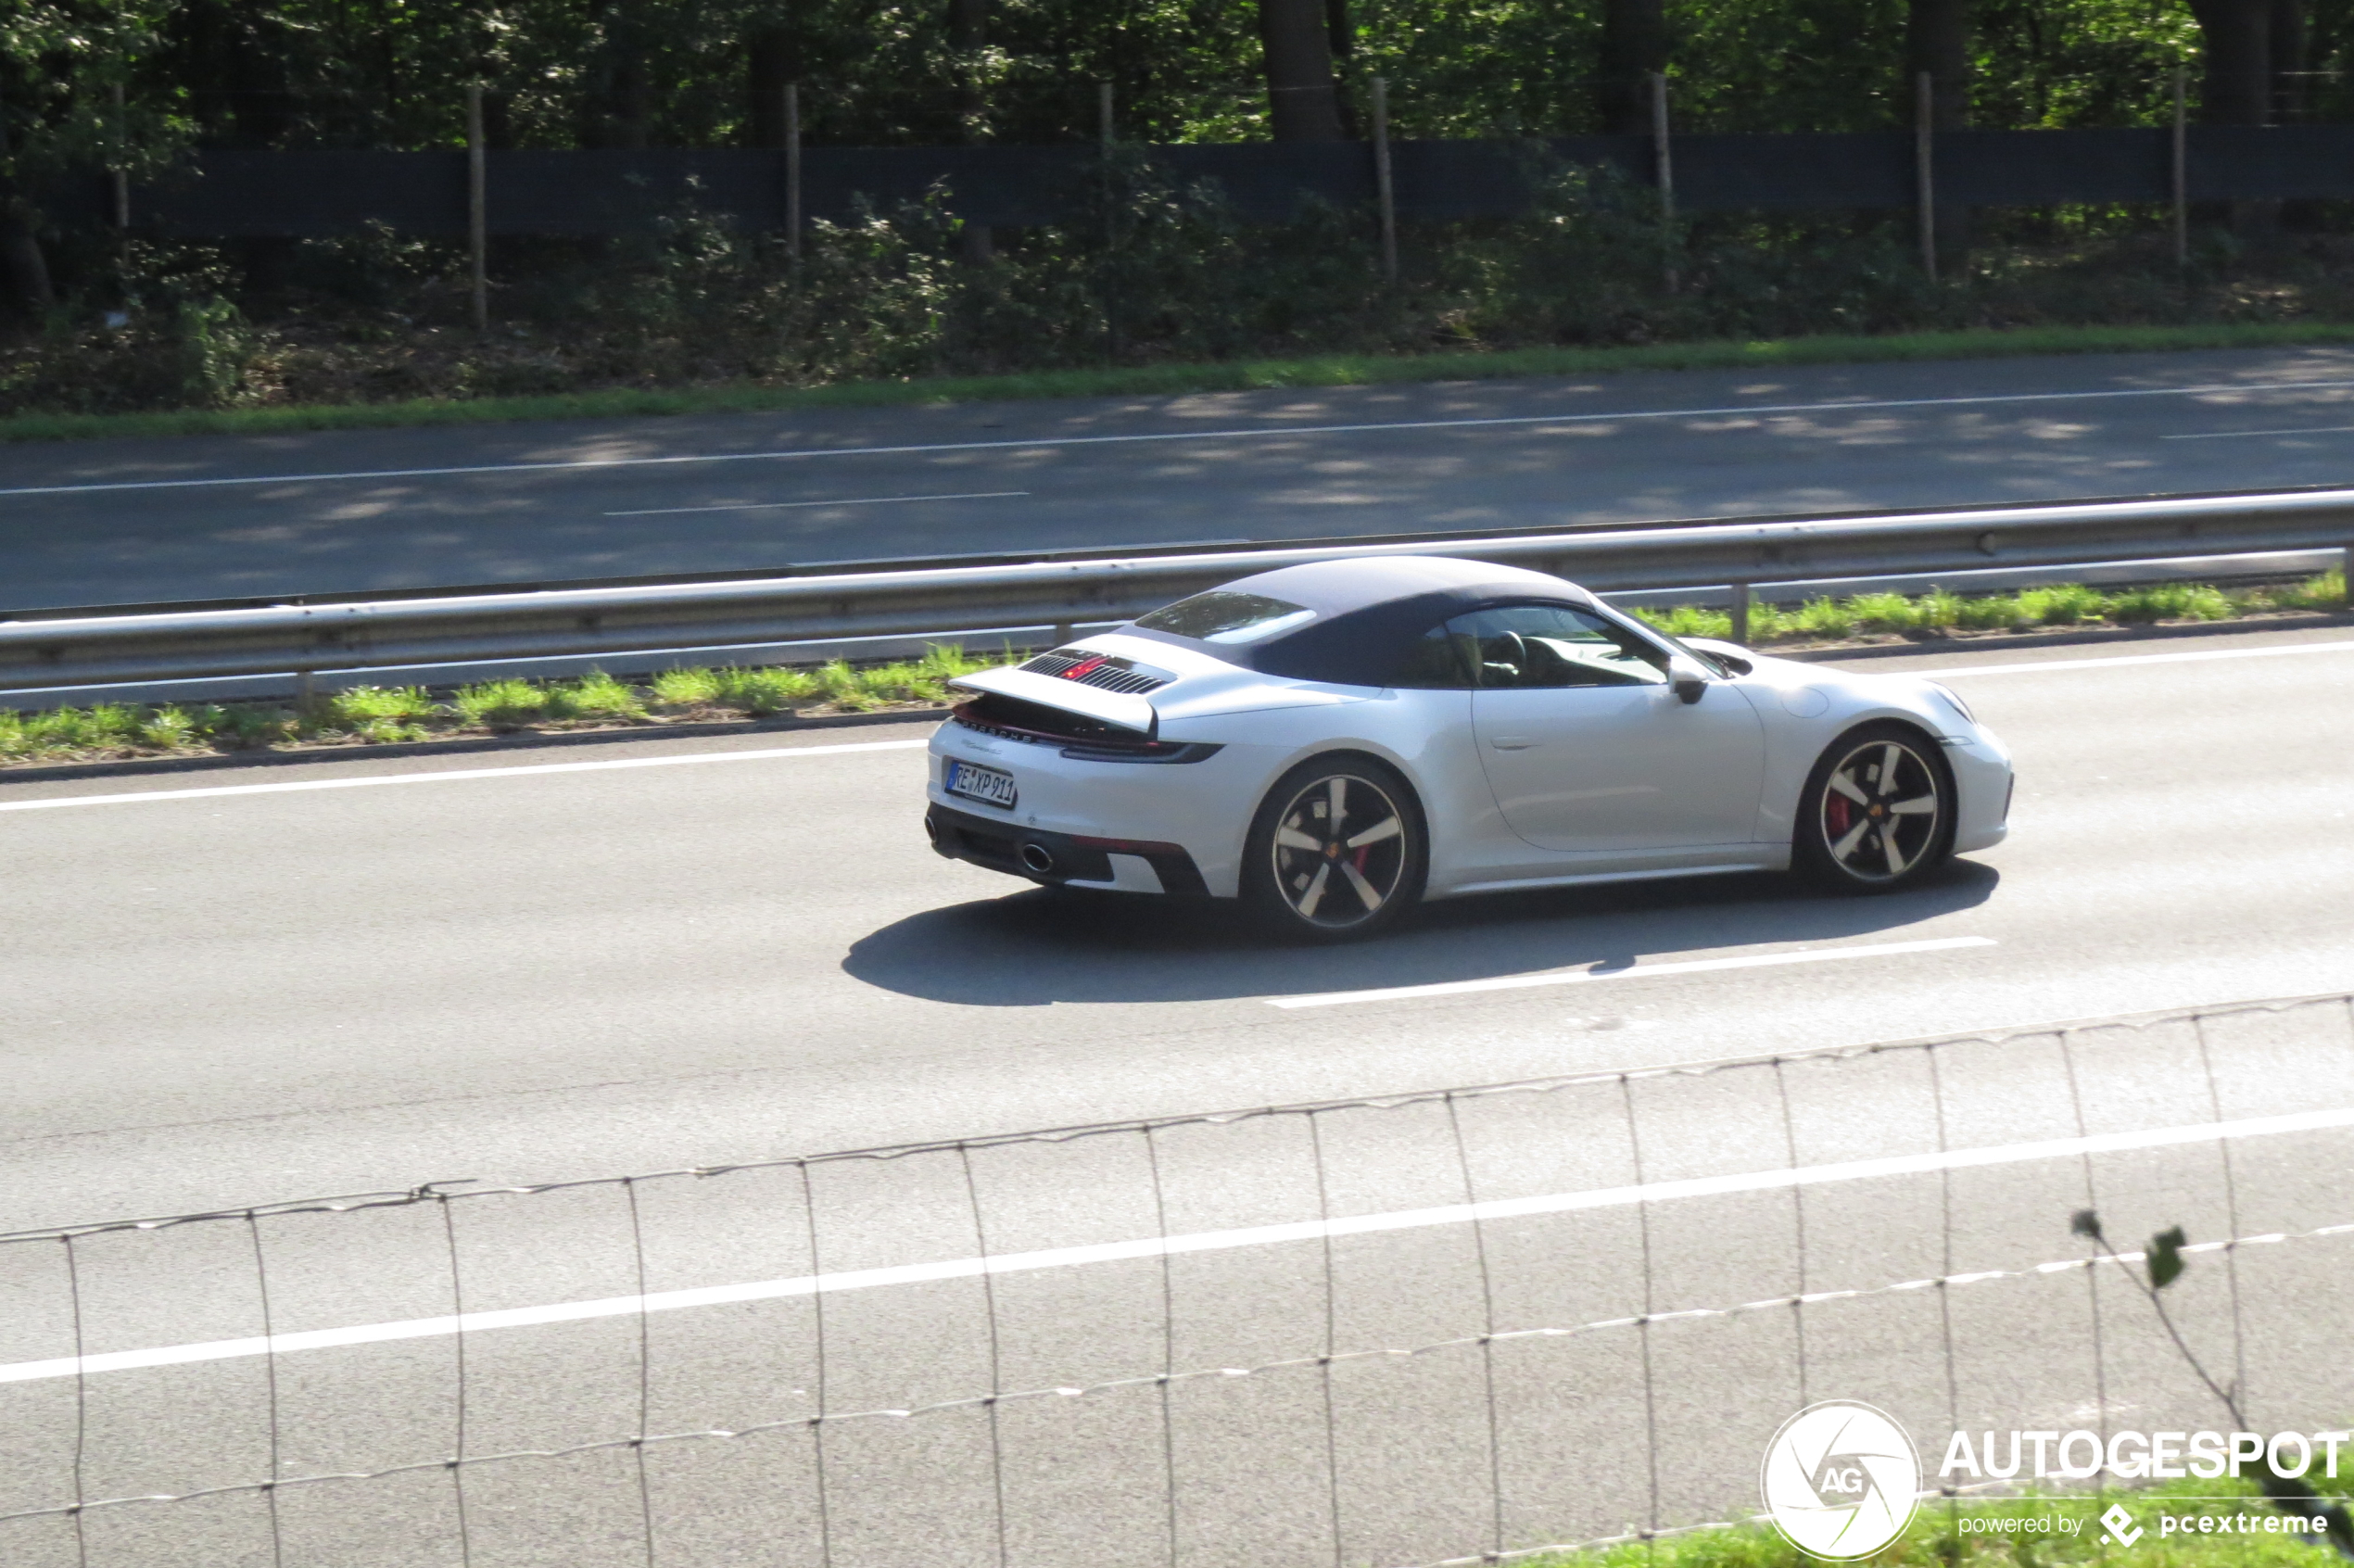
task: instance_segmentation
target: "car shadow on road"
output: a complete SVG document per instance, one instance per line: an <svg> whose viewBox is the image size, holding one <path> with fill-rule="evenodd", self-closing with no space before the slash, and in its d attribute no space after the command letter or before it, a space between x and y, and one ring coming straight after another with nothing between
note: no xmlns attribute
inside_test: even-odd
<svg viewBox="0 0 2354 1568"><path fill-rule="evenodd" d="M1718 876L1466 898L1434 904L1391 936L1335 946L1273 943L1240 922L1232 904L1036 890L928 911L890 924L854 942L842 965L853 978L900 994L976 1006L1210 1000L1429 984L1578 967L1615 969L1730 948L1917 934L1906 929L1987 903L2001 879L1991 866L1956 860L1904 893L1854 899L1817 894L1783 874Z"/></svg>

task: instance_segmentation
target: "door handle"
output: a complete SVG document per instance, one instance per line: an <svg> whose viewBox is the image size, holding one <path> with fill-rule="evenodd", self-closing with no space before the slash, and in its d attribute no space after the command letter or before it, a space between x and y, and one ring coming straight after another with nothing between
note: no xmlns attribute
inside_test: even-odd
<svg viewBox="0 0 2354 1568"><path fill-rule="evenodd" d="M1497 735L1490 738L1490 745L1495 749L1505 751L1531 749L1537 746L1538 742L1527 737L1510 735Z"/></svg>

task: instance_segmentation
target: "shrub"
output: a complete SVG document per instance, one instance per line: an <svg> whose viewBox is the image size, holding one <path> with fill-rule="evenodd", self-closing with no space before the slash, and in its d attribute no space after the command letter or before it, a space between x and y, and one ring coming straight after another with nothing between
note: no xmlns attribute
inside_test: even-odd
<svg viewBox="0 0 2354 1568"><path fill-rule="evenodd" d="M2227 597L2211 586L2196 584L2163 584L2133 588L2113 598L2107 610L2110 617L2124 623L2145 623L2173 619L2221 620L2233 614L2233 607Z"/></svg>

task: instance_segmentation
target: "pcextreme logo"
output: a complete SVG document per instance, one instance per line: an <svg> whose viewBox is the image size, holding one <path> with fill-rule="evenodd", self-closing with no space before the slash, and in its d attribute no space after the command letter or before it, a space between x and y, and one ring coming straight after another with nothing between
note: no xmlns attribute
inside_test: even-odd
<svg viewBox="0 0 2354 1568"><path fill-rule="evenodd" d="M1846 1561L1869 1555L1900 1536L1914 1515L1920 1484L1921 1463L1910 1438L1893 1419L1873 1406L1851 1401L1825 1401L1809 1406L1787 1421L1768 1444L1760 1475L1764 1506L1781 1535L1801 1552L1826 1561Z"/></svg>

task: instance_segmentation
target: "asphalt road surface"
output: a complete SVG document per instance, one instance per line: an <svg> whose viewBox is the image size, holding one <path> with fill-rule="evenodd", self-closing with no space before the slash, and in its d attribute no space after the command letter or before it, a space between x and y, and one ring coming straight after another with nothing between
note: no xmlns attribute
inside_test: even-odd
<svg viewBox="0 0 2354 1568"><path fill-rule="evenodd" d="M1388 942L1331 951L1264 950L1211 919L1049 896L930 854L918 831L921 734L910 727L83 781L0 784L0 855L10 869L0 1043L10 1068L0 1225L26 1227L455 1180L545 1182L1117 1119L1789 1053L2123 1013L2354 989L2354 639L2313 627L1878 662L1943 670L2016 750L2022 776L2012 840L1896 898L1825 901L1768 877L1461 902ZM2201 1242L2344 1223L2354 1033L2343 1005L1763 1066L1061 1141L86 1238L0 1249L0 1513L72 1498L110 1497L610 1439L638 1429L690 1431L1386 1347L2034 1265L2080 1255L2069 1214L2095 1204L2121 1241L2181 1222ZM1865 1397L1899 1414L1936 1465L1948 1429L2227 1426L2117 1272L2057 1272L1274 1372L828 1425L648 1449L644 1491L627 1448L466 1470L465 1538L448 1471L288 1490L277 1509L285 1562L601 1564L673 1562L1104 1562L1398 1564L1749 1511L1764 1438L1807 1398ZM2330 1430L2351 1415L2339 1235L2196 1256L2176 1310L2266 1427ZM9 1563L270 1563L267 1508L247 1494L0 1528ZM164 1352L260 1333L259 1248L273 1330L328 1338L285 1354L151 1355L79 1382L36 1366L86 1351ZM566 1305L709 1287L757 1287L654 1312ZM369 1334L454 1310L518 1312L508 1327ZM987 1276L973 1258L1046 1254ZM1165 1268L1151 1241L1195 1237Z"/></svg>
<svg viewBox="0 0 2354 1568"><path fill-rule="evenodd" d="M0 611L668 574L727 573L859 560L1922 507L2343 483L2354 440L2354 352L2315 349L1922 363L880 410L0 448Z"/></svg>

